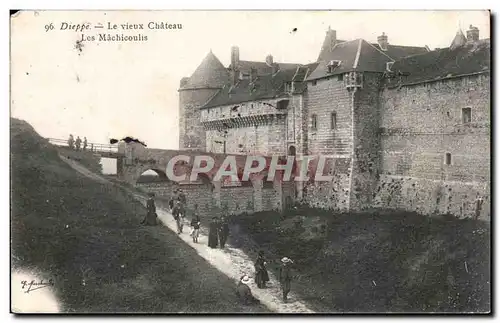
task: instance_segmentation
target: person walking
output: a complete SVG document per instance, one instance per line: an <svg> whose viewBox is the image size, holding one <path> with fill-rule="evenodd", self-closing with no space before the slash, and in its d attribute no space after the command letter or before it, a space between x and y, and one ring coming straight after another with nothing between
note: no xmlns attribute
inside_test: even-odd
<svg viewBox="0 0 500 323"><path fill-rule="evenodd" d="M187 201L186 196L182 189L179 189L179 193L178 197L180 201L183 205L186 205Z"/></svg>
<svg viewBox="0 0 500 323"><path fill-rule="evenodd" d="M154 198L154 193L148 193L149 197L147 201L146 208L147 206L147 213L144 219L141 223L141 224L150 225L156 225L157 223L157 219L156 208Z"/></svg>
<svg viewBox="0 0 500 323"><path fill-rule="evenodd" d="M241 303L245 305L249 305L260 304L260 301L253 296L250 289L248 285L250 281L249 277L247 275L243 275L238 283L236 290L236 294L237 300Z"/></svg>
<svg viewBox="0 0 500 323"><path fill-rule="evenodd" d="M177 233L180 234L182 233L182 228L183 224L182 223L181 208L180 201L177 201L175 206L174 207L172 214L176 222L177 226Z"/></svg>
<svg viewBox="0 0 500 323"><path fill-rule="evenodd" d="M192 230L191 234L194 243L198 243L198 239L200 226L201 222L199 217L197 208L198 206L196 203L194 206L194 213L192 217L191 224Z"/></svg>
<svg viewBox="0 0 500 323"><path fill-rule="evenodd" d="M229 234L229 225L226 216L222 216L221 220L219 224L219 236L220 244L221 248L224 248Z"/></svg>
<svg viewBox="0 0 500 323"><path fill-rule="evenodd" d="M292 279L290 265L294 263L293 262L292 260L286 257L285 257L281 259L281 264L282 262L279 272L279 279L282 291L283 299L283 300L286 304L288 296L288 295L291 289L291 277Z"/></svg>
<svg viewBox="0 0 500 323"><path fill-rule="evenodd" d="M174 205L175 201L174 203L174 198L172 197L169 201L169 207L171 212L173 211Z"/></svg>
<svg viewBox="0 0 500 323"><path fill-rule="evenodd" d="M87 145L88 145L87 140L86 136L85 138L84 136L83 147L83 151L86 151Z"/></svg>
<svg viewBox="0 0 500 323"><path fill-rule="evenodd" d="M258 257L255 263L255 281L257 284L258 288L262 288L261 289L266 287L266 283L269 281L269 277L266 266L267 262L265 260L263 251L259 251Z"/></svg>
<svg viewBox="0 0 500 323"><path fill-rule="evenodd" d="M70 134L69 137L68 141L68 145L70 149L74 149L74 139L72 134Z"/></svg>
<svg viewBox="0 0 500 323"><path fill-rule="evenodd" d="M217 220L217 217L213 217L211 223L210 221L209 229L208 246L213 249L214 248L216 248L218 244L218 238L219 224Z"/></svg>
<svg viewBox="0 0 500 323"><path fill-rule="evenodd" d="M481 213L483 202L484 201L482 197L478 197L475 202L475 213L474 218L475 220L479 219Z"/></svg>
<svg viewBox="0 0 500 323"><path fill-rule="evenodd" d="M77 138L75 142L76 150L79 151L80 149L81 144L81 140L79 136L77 136Z"/></svg>

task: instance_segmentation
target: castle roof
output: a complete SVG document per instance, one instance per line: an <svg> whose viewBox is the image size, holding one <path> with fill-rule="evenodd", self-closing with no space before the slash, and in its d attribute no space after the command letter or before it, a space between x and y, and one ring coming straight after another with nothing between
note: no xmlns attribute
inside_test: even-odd
<svg viewBox="0 0 500 323"><path fill-rule="evenodd" d="M461 30L459 30L453 40L450 46L450 49L453 49L464 45L467 41L467 39Z"/></svg>
<svg viewBox="0 0 500 323"><path fill-rule="evenodd" d="M331 51L319 62L317 67L306 80L312 80L319 79L333 75L354 71L369 72L379 72L383 73L386 69L386 63L395 61L392 58L378 48L362 39L356 39L358 40L349 41L335 44ZM340 65L331 72L328 71L328 63L333 60L340 61Z"/></svg>
<svg viewBox="0 0 500 323"><path fill-rule="evenodd" d="M396 60L400 59L404 57L410 56L418 54L422 54L430 51L424 47L408 46L395 45L387 44L387 47L385 51L384 49L384 53L391 57L392 59ZM372 45L376 47L381 50L382 50L379 44L377 43L372 43Z"/></svg>
<svg viewBox="0 0 500 323"><path fill-rule="evenodd" d="M251 69L253 68L258 72L256 73L260 75L267 74L272 74L272 65L268 65L266 62L248 61L240 60L238 66L238 70L245 74L250 74ZM288 63L276 63L276 61L273 65L279 65L279 70L295 69L302 64ZM231 64L228 69L232 68Z"/></svg>
<svg viewBox="0 0 500 323"><path fill-rule="evenodd" d="M491 68L491 45L489 39L485 39L475 42L467 43L459 47L439 49L423 54L407 57L395 62L391 69L392 79L388 80L388 87L393 87L433 81L464 75L489 72Z"/></svg>
<svg viewBox="0 0 500 323"><path fill-rule="evenodd" d="M240 79L233 87L229 83L202 108L206 108L252 101L284 97L290 95L285 90L285 83L295 81L294 88L294 93L301 93L306 87L304 79L310 70L314 69L317 64L313 63L308 65L298 66L294 69L288 69L280 70L274 74L258 75L253 83L249 78Z"/></svg>
<svg viewBox="0 0 500 323"><path fill-rule="evenodd" d="M221 88L228 82L229 78L229 72L223 65L217 57L210 51L206 56L198 67L188 80L183 79L182 89L209 88Z"/></svg>

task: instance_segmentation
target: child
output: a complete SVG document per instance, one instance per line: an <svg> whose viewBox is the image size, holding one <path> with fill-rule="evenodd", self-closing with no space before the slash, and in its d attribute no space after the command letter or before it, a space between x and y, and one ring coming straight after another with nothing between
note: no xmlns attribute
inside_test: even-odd
<svg viewBox="0 0 500 323"><path fill-rule="evenodd" d="M196 211L197 206L195 204L195 212L192 219L191 224L192 229L191 234L194 243L198 243L198 239L200 226L201 222L199 217Z"/></svg>

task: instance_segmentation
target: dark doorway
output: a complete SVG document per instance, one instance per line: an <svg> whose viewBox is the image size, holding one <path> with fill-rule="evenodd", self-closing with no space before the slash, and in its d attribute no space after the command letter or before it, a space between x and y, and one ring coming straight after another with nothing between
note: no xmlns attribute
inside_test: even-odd
<svg viewBox="0 0 500 323"><path fill-rule="evenodd" d="M289 147L288 154L290 156L296 156L296 150L295 145L294 147L293 145Z"/></svg>

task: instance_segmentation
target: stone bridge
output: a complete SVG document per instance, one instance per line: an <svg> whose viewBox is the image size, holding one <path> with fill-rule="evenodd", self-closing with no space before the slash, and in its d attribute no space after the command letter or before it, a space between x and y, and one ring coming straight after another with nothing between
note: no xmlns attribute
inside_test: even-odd
<svg viewBox="0 0 500 323"><path fill-rule="evenodd" d="M242 182L242 176L248 156L242 155L218 154L195 151L190 151L155 149L147 148L138 143L120 143L118 148L117 167L117 175L119 179L128 183L156 193L160 197L171 197L174 188L182 188L188 199L188 208L193 208L196 203L201 213L211 213L215 209L224 209L230 213L236 214L245 212L249 213L266 210L280 210L291 205L295 201L297 194L296 182L290 181L286 182L282 181L283 171L276 171L273 181L267 181L268 170L272 160L272 156L262 156L266 162L266 166L262 172L250 175L249 180ZM208 156L214 159L214 167L208 172L198 174L198 181L191 181L190 178L196 156ZM230 176L223 176L218 179L216 175L222 165L227 170L224 162L228 156L235 159L239 181L232 181ZM163 181L148 183L137 183L143 173L149 170L155 171ZM174 175L179 176L185 175L185 180L171 180L167 175L167 165L172 160ZM277 156L279 165L286 163L286 156ZM184 161L178 159L181 155L189 158ZM256 160L251 167L256 167ZM206 162L202 162L201 167L205 166Z"/></svg>

